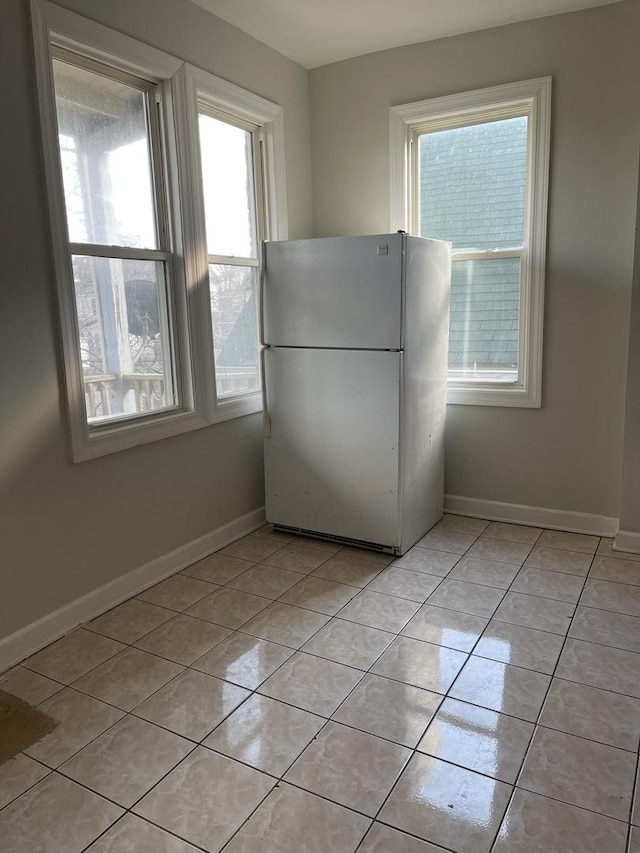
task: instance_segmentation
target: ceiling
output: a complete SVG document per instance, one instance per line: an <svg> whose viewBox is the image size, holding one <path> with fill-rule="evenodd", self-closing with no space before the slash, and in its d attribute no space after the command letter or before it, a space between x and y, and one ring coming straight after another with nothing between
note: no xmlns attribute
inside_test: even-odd
<svg viewBox="0 0 640 853"><path fill-rule="evenodd" d="M307 68L311 68L375 51L407 44L415 43L511 23L613 3L621 0L392 0L272 0L192 0L197 4Z"/></svg>

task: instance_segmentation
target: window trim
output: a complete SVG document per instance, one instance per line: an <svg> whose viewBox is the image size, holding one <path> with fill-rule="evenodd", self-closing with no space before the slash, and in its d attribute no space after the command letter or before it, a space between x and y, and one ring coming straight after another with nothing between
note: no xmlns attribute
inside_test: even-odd
<svg viewBox="0 0 640 853"><path fill-rule="evenodd" d="M509 117L519 110L528 117L529 153L527 167L526 231L521 276L519 373L522 381L511 383L457 381L448 385L448 403L473 405L508 406L539 408L541 404L544 296L549 165L550 149L551 76L508 84L390 107L390 224L392 232L399 229L410 231L415 200L412 184L412 138L416 128L428 124L431 128L460 126Z"/></svg>
<svg viewBox="0 0 640 853"><path fill-rule="evenodd" d="M213 388L214 364L209 316L208 279L203 280L197 240L198 205L203 206L199 167L194 156L197 128L194 118L198 88L230 115L260 122L265 172L264 194L268 202L267 236L271 239L286 239L287 231L283 112L282 107L128 36L43 0L31 0L31 8L37 89L48 211L61 340L61 387L66 398L72 460L78 462L200 428L261 409L261 394L251 394L249 399L234 398L233 405L217 405ZM155 414L91 424L87 423L71 263L71 245L67 231L65 200L57 141L57 120L52 68L53 44L92 58L158 85L162 92L162 114L167 212L171 225L173 336L176 390L182 395L176 407Z"/></svg>

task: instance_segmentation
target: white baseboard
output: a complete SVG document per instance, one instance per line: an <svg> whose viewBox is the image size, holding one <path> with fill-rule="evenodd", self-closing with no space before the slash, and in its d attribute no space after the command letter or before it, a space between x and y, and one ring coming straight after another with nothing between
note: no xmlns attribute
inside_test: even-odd
<svg viewBox="0 0 640 853"><path fill-rule="evenodd" d="M476 517L494 521L499 521L601 536L612 537L616 535L619 523L617 518L584 513L484 500L453 495L445 495L444 508L447 513Z"/></svg>
<svg viewBox="0 0 640 853"><path fill-rule="evenodd" d="M245 515L142 566L64 606L9 636L0 640L0 673L68 633L79 625L87 622L125 600L254 530L264 524L265 513L263 507Z"/></svg>
<svg viewBox="0 0 640 853"><path fill-rule="evenodd" d="M640 533L628 531L619 530L615 538L613 549L616 551L622 551L631 552L636 554L640 554Z"/></svg>

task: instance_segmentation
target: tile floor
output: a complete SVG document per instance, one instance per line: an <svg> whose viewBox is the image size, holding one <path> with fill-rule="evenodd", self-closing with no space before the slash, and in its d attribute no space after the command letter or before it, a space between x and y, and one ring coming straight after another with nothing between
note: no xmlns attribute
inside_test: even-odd
<svg viewBox="0 0 640 853"><path fill-rule="evenodd" d="M186 853L196 851L235 853L490 853L640 853L640 796L637 785L640 732L640 556L613 553L610 539L448 516L401 559L277 534L265 527L140 594L46 648L0 678L0 687L37 705L60 722L54 732L0 768L0 847L4 853Z"/></svg>

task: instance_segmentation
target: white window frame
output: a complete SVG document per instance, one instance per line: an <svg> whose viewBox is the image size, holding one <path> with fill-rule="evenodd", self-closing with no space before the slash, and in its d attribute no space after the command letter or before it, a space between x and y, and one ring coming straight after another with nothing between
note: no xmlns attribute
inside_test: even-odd
<svg viewBox="0 0 640 853"><path fill-rule="evenodd" d="M528 119L528 146L525 209L524 251L491 251L476 253L462 252L455 254L455 260L471 260L477 258L521 257L518 379L514 382L493 382L485 380L449 380L447 402L457 404L539 408L541 404L545 262L550 144L551 76L396 106L390 109L390 202L392 231L400 229L416 234L415 148L417 132L465 126L525 114Z"/></svg>
<svg viewBox="0 0 640 853"><path fill-rule="evenodd" d="M197 98L203 97L230 115L260 126L265 230L268 239L287 239L283 110L280 106L147 45L44 0L31 0L35 63L54 267L58 300L64 381L72 459L79 462L261 410L260 390L220 401L216 398L208 280L204 234L204 210L197 130ZM66 223L66 208L59 154L52 56L53 45L87 56L156 84L161 92L167 205L172 235L171 265L173 282L171 297L175 384L179 397L177 406L141 416L89 424L86 417L69 238Z"/></svg>

